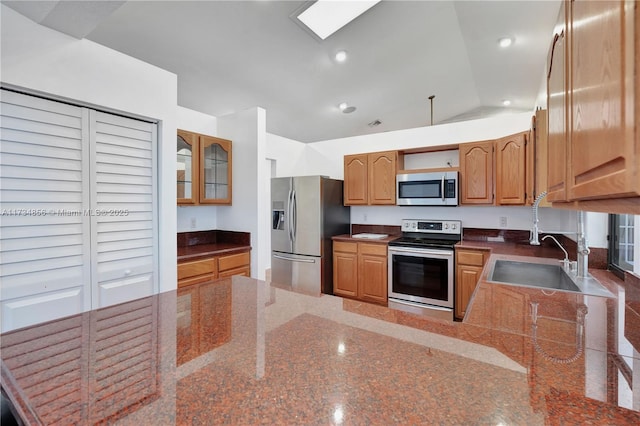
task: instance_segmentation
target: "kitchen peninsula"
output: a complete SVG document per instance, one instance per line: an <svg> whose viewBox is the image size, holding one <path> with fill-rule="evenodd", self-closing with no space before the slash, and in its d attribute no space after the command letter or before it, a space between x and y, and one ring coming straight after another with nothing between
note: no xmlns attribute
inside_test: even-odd
<svg viewBox="0 0 640 426"><path fill-rule="evenodd" d="M8 333L2 336L2 385L27 424L83 424L100 422L174 424L424 424L433 423L456 424L639 424L638 407L633 408L632 378L626 365L640 362L639 281L628 282L625 292L613 275L605 271L593 272L619 299L613 299L494 284L481 280L464 323L454 323L427 319L385 307L326 295L315 297L280 289L258 280L237 276L199 284L204 294L225 294L229 297L202 297L197 308L205 321L213 319L206 313L215 312L215 322L229 324L207 350L187 362L176 362L176 354L184 353L188 331L197 332L186 319L196 307L177 290ZM532 340L529 301L538 303L537 340ZM586 306L583 332L579 333L577 321ZM584 342L581 351L576 336Z"/></svg>

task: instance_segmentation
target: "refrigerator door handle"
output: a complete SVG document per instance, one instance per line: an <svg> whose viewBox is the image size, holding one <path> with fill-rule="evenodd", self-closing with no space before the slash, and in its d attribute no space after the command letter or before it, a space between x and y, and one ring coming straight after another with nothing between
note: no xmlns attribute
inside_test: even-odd
<svg viewBox="0 0 640 426"><path fill-rule="evenodd" d="M292 209L292 196L293 192L292 189L289 189L288 197L287 202L287 231L290 244L292 241L292 225L291 221L292 217L291 215Z"/></svg>
<svg viewBox="0 0 640 426"><path fill-rule="evenodd" d="M295 242L297 230L297 199L295 189L292 192L292 211L293 215L291 216L292 220L291 219L292 227L292 242Z"/></svg>
<svg viewBox="0 0 640 426"><path fill-rule="evenodd" d="M292 258L282 256L274 254L273 253L273 257L279 259L294 262L311 263L315 263L315 260L310 259L306 259Z"/></svg>

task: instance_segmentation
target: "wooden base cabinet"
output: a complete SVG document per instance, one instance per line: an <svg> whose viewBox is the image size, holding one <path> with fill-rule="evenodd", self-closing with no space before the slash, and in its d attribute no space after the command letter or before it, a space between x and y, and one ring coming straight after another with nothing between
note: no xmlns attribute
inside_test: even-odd
<svg viewBox="0 0 640 426"><path fill-rule="evenodd" d="M214 256L192 261L178 262L178 288L200 283L220 278L236 275L250 276L250 252L245 252L241 253L221 256Z"/></svg>
<svg viewBox="0 0 640 426"><path fill-rule="evenodd" d="M384 305L387 305L387 245L355 242L334 241L333 258L333 271L334 293L336 295Z"/></svg>
<svg viewBox="0 0 640 426"><path fill-rule="evenodd" d="M466 310L477 284L480 279L483 268L489 256L489 251L484 250L464 249L460 249L456 248L456 271L455 294L455 310L454 315L456 319L462 320L466 314Z"/></svg>

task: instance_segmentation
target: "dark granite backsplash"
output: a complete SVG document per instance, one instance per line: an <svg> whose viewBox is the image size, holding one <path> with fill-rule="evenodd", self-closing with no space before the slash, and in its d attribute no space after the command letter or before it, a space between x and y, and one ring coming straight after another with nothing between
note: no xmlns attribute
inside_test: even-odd
<svg viewBox="0 0 640 426"><path fill-rule="evenodd" d="M232 244L250 245L250 233L246 232L229 231L221 230L209 230L205 231L183 232L177 234L177 247L183 247L206 244L219 244L223 243Z"/></svg>
<svg viewBox="0 0 640 426"><path fill-rule="evenodd" d="M502 237L505 242L520 242L529 240L529 231L517 230L495 229L467 228L463 228L463 240L470 241L488 241L489 237L495 238Z"/></svg>
<svg viewBox="0 0 640 426"><path fill-rule="evenodd" d="M530 237L530 232L526 230L485 229L475 228L464 228L463 233L463 240L468 241L489 241L488 237L502 237L505 242L528 242ZM607 256L608 250L604 248L599 248L591 247L589 257L589 267L599 269L607 269L608 263ZM551 234L560 242L567 251L571 260L576 260L577 252L577 243L563 234ZM539 239L542 246L555 247L555 243L549 239L543 241L542 237L547 234L540 234Z"/></svg>
<svg viewBox="0 0 640 426"><path fill-rule="evenodd" d="M351 224L351 234L368 233L384 234L393 235L401 235L401 226L383 225L354 224Z"/></svg>

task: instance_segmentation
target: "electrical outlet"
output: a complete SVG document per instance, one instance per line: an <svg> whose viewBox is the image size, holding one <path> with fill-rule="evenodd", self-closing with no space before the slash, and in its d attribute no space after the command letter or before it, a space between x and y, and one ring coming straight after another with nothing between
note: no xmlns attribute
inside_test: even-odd
<svg viewBox="0 0 640 426"><path fill-rule="evenodd" d="M196 219L197 218L192 217L190 220L190 225L191 229L196 229L197 224Z"/></svg>
<svg viewBox="0 0 640 426"><path fill-rule="evenodd" d="M500 227L504 228L507 227L507 217L503 216L502 215L499 219Z"/></svg>
<svg viewBox="0 0 640 426"><path fill-rule="evenodd" d="M367 214L365 214L367 213L363 214L363 222L366 223L367 221Z"/></svg>

